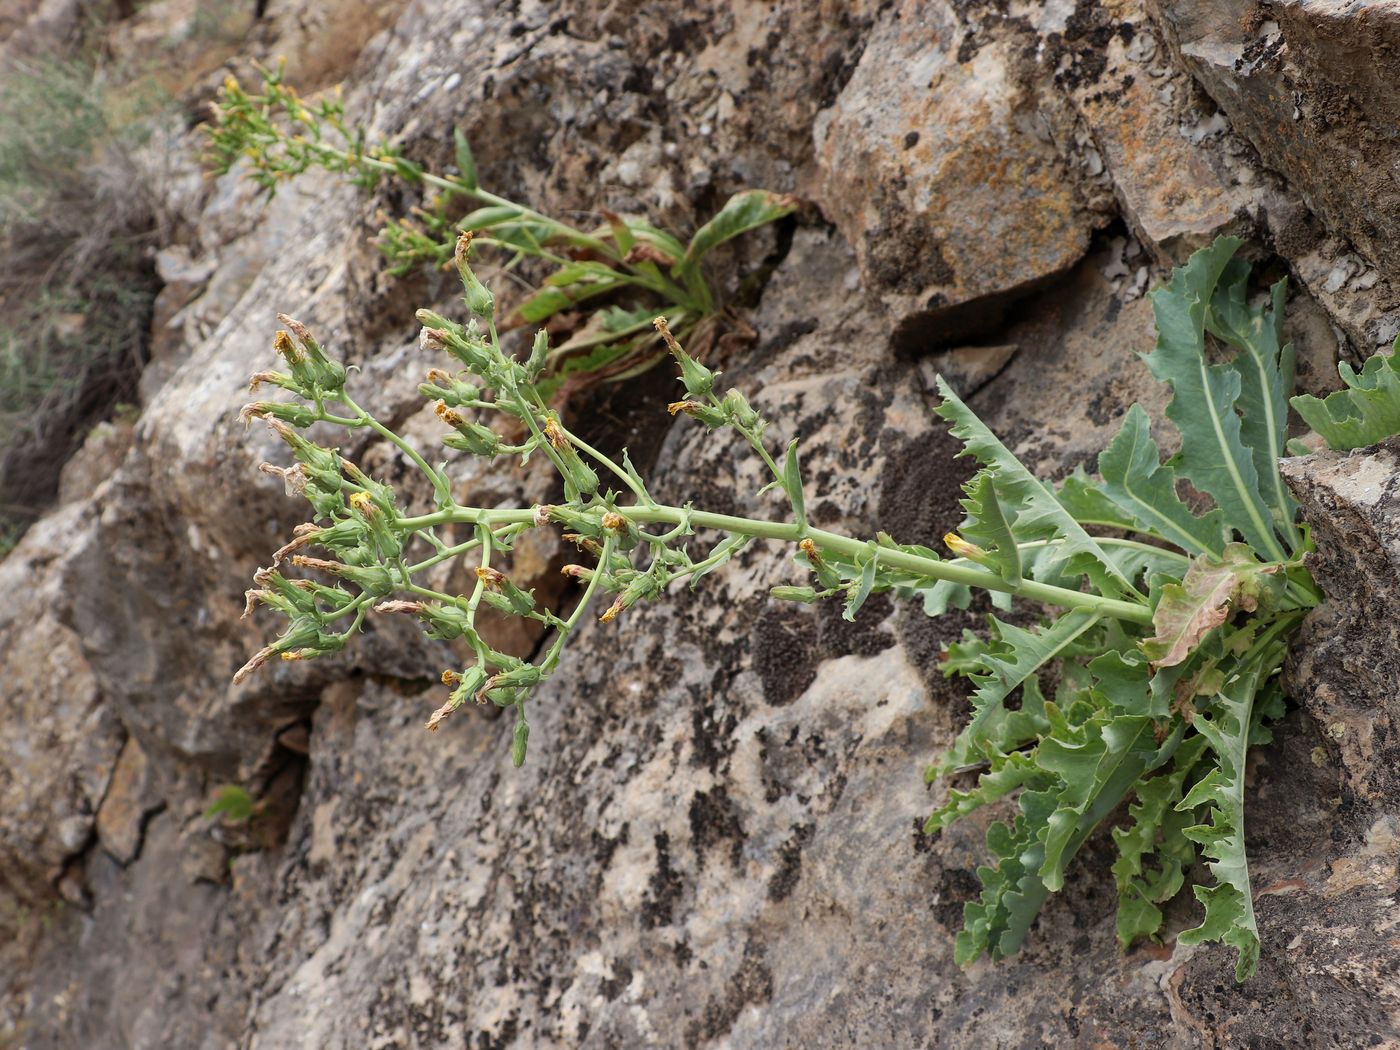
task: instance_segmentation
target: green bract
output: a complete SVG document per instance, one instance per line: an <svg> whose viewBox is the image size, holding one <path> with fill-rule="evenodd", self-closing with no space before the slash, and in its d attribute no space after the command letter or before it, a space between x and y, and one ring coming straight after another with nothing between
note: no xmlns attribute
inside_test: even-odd
<svg viewBox="0 0 1400 1050"><path fill-rule="evenodd" d="M415 615L433 637L464 638L475 655L467 667L445 672L450 695L427 723L433 729L467 701L514 708L511 758L522 763L528 744L527 702L556 671L568 638L599 599L604 623L686 579L693 583L755 538L788 544L805 579L773 588L773 597L805 603L832 597L852 619L872 593L918 598L933 616L984 589L1003 610L1019 597L1021 613L949 647L943 669L973 683L973 718L946 753L929 765L928 779L957 778L925 827L933 834L987 804L1015 797L1011 818L990 823L980 898L967 904L955 951L959 962L1016 952L1048 896L1064 887L1072 860L1088 836L1127 800L1127 826L1114 830L1121 944L1161 934L1162 910L1200 857L1214 882L1194 888L1205 915L1181 940L1222 942L1236 948L1238 980L1255 971L1259 950L1244 844L1244 774L1248 746L1268 739L1267 722L1283 713L1277 675L1294 628L1321 597L1301 562L1309 547L1275 463L1283 448L1293 356L1280 340L1281 285L1263 309L1249 305L1238 240L1224 238L1194 256L1153 299L1160 338L1146 364L1173 390L1167 416L1180 432L1180 451L1163 463L1144 410L1135 405L1100 458L1098 478L1079 471L1057 488L1028 472L941 379L942 415L982 467L966 488L966 523L945 539L955 558L885 536L859 540L820 529L809 521L796 441L776 457L763 438L767 424L736 390L717 397L711 371L684 351L661 318L654 325L678 363L687 397L669 408L744 436L792 510L786 521L756 520L657 502L624 453L620 464L577 438L549 407L538 380L543 334L524 363L505 354L465 247L455 257L478 320L464 326L423 311L424 343L467 374L434 369L421 391L438 400L447 443L483 457L547 456L564 480L565 502L550 506L487 509L460 505L442 471L357 405L307 333L297 331L310 362L276 382L301 398L296 411L252 405L291 445L300 465L274 469L329 522L302 526L277 559L304 545L323 544L339 561L295 556L292 563L329 572L359 593L262 572L251 595L288 615L290 630L239 670L239 679L275 654L293 660L341 648L370 612ZM436 509L413 516L398 509L392 492L298 432L312 421L379 432L424 473L436 495ZM558 527L578 546L585 563L564 568L584 589L568 614L543 607L501 567L524 530ZM534 663L491 649L475 628L481 603L543 624L553 635ZM477 560L475 588L467 595L440 594L417 581L425 570L459 556ZM695 238L700 247L762 220L763 212L751 205L731 207ZM508 446L489 425L496 415L526 437ZM1228 361L1208 363L1208 335L1235 351ZM708 553L691 553L695 535L719 533ZM1200 495L1189 503L1178 496L1181 481ZM447 527L469 530L468 538L444 538Z"/></svg>

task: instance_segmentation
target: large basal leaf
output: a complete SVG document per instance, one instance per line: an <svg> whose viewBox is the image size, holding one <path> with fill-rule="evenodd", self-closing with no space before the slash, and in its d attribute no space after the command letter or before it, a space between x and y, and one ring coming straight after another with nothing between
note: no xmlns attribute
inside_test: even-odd
<svg viewBox="0 0 1400 1050"><path fill-rule="evenodd" d="M1044 856L1038 875L1051 892L1063 888L1065 867L1087 835L1122 799L1153 762L1160 747L1154 737L1154 720L1141 715L1092 720L1064 737L1055 735L1041 741L1036 752L1036 765L1057 775L1060 781L1055 810L1047 820L1043 836Z"/></svg>
<svg viewBox="0 0 1400 1050"><path fill-rule="evenodd" d="M1032 754L1024 751L1012 751L1008 753L995 753L988 770L980 775L974 788L970 791L950 790L947 802L928 817L923 829L925 834L934 834L981 807L996 801L1023 787L1044 788L1051 786L1051 781L1044 771L1038 768Z"/></svg>
<svg viewBox="0 0 1400 1050"><path fill-rule="evenodd" d="M995 866L981 866L976 872L984 888L979 899L964 905L964 927L955 940L955 960L960 965L966 965L985 953L995 960L1013 954L1018 950L1049 892L1037 873L1043 859L1043 847L1038 838L1038 831L1055 807L1054 792L1026 790L1020 796L1021 813L1010 826L1000 822L993 823L987 831L986 844L996 862Z"/></svg>
<svg viewBox="0 0 1400 1050"><path fill-rule="evenodd" d="M931 781L953 770L982 761L985 757L983 747L990 741L1004 752L1020 742L992 739L990 731L1001 723L1006 697L1040 669L1055 660L1100 619L1094 612L1080 610L1066 613L1049 625L1038 630L1028 630L993 619L994 629L1006 648L998 652L988 651L985 658L986 673L970 676L977 686L972 697L973 717L948 752L928 769L926 776Z"/></svg>
<svg viewBox="0 0 1400 1050"><path fill-rule="evenodd" d="M1131 530L1137 528L1134 518L1125 512L1104 493L1102 482L1088 475L1080 465L1064 479L1055 494L1062 506L1082 525Z"/></svg>
<svg viewBox="0 0 1400 1050"><path fill-rule="evenodd" d="M1117 936L1124 951L1141 937L1157 935L1163 919L1159 905L1174 897L1184 883L1185 872L1196 859L1195 847L1183 832L1194 823L1193 814L1176 810L1186 783L1206 748L1205 738L1195 735L1179 745L1170 772L1140 780L1133 790L1137 800L1129 807L1130 827L1114 829L1112 836L1119 855L1112 868L1119 895Z"/></svg>
<svg viewBox="0 0 1400 1050"><path fill-rule="evenodd" d="M1232 602L1249 612L1257 606L1261 576L1273 574L1279 566L1258 562L1245 544L1233 543L1227 546L1222 557L1201 556L1193 560L1181 583L1163 585L1153 617L1155 634L1140 644L1156 669L1181 664L1195 651L1207 633L1226 621Z"/></svg>
<svg viewBox="0 0 1400 1050"><path fill-rule="evenodd" d="M1102 493L1130 519L1135 529L1151 534L1193 554L1221 553L1226 540L1226 528L1219 508L1197 517L1177 496L1177 479L1173 468L1160 462L1160 451L1151 436L1148 416L1140 405L1134 404L1130 409L1118 434L1099 456L1098 467L1103 478Z"/></svg>
<svg viewBox="0 0 1400 1050"><path fill-rule="evenodd" d="M794 197L763 190L752 190L736 193L712 219L696 231L687 248L679 268L692 267L707 254L721 244L747 231L777 220L796 211L799 201Z"/></svg>
<svg viewBox="0 0 1400 1050"><path fill-rule="evenodd" d="M1297 507L1276 465L1287 439L1288 396L1294 385L1294 355L1293 345L1283 343L1283 310L1287 286L1286 278L1275 283L1270 290L1270 309L1250 307L1247 297L1250 265L1237 257L1227 267L1213 295L1206 320L1210 333L1240 351L1230 364L1241 376L1241 390L1237 405L1242 417L1242 439L1251 452L1265 498L1271 504L1277 529L1289 537L1290 544L1296 551L1301 539L1294 524Z"/></svg>
<svg viewBox="0 0 1400 1050"><path fill-rule="evenodd" d="M936 382L942 401L936 412L951 424L951 433L965 445L963 454L973 455L995 479L996 493L1008 518L1015 519L1017 540L1058 540L1063 541L1046 549L1047 557L1037 561L1037 580L1062 573L1086 575L1099 593L1113 598L1137 594L1132 583L1058 500L1052 490L1027 470L958 397L940 375Z"/></svg>
<svg viewBox="0 0 1400 1050"><path fill-rule="evenodd" d="M1346 450L1369 446L1400 432L1400 339L1397 339L1389 354L1376 354L1367 360L1358 375L1346 362L1339 363L1339 372L1348 389L1335 392L1322 399L1309 395L1300 395L1291 399L1291 403L1308 425L1322 437L1331 449Z"/></svg>
<svg viewBox="0 0 1400 1050"><path fill-rule="evenodd" d="M1197 886L1193 892L1206 909L1202 924L1179 935L1179 942L1186 945L1218 940L1237 950L1236 979L1242 982L1254 973L1258 965L1260 948L1253 906L1244 838L1245 764L1253 713L1252 709L1262 669L1256 664L1229 676L1210 714L1197 714L1193 727L1206 739L1218 763L1192 787L1175 809L1185 812L1208 806L1207 823L1186 827L1182 833L1198 844L1210 859L1207 866L1216 880L1215 886Z"/></svg>
<svg viewBox="0 0 1400 1050"><path fill-rule="evenodd" d="M1255 549L1280 562L1288 557L1275 532L1270 507L1261 492L1259 475L1252 452L1243 441L1240 415L1234 410L1242 389L1241 374L1230 364L1208 365L1205 353L1206 313L1221 276L1242 241L1222 236L1210 247L1194 253L1186 266L1175 269L1170 285L1151 294L1158 331L1156 350L1144 358L1155 377L1170 384L1174 393L1166 413L1182 435L1182 447L1173 462L1178 474L1213 499L1227 521Z"/></svg>

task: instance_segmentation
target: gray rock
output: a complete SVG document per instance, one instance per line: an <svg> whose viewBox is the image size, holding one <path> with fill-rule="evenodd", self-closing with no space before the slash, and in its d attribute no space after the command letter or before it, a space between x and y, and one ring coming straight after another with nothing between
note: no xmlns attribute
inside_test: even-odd
<svg viewBox="0 0 1400 1050"><path fill-rule="evenodd" d="M1267 4L1249 0L1155 0L1160 14L1185 62L1225 113L1234 129L1253 144L1269 167L1282 174L1328 227L1347 238L1391 280L1400 279L1400 250L1396 247L1400 221L1400 192L1391 173L1400 147L1400 89L1385 73L1400 42L1400 12L1388 3L1354 3L1343 0L1288 0Z"/></svg>
<svg viewBox="0 0 1400 1050"><path fill-rule="evenodd" d="M247 580L305 514L256 463L286 457L267 435L235 424L248 374L267 365L276 310L289 310L355 363L365 401L427 448L441 432L414 389L428 361L413 342L413 307L458 311L450 281L431 274L387 282L368 239L377 206L400 206L308 174L266 211L234 176L195 193L184 173L170 192L190 239L165 261L171 284L161 362L130 438L98 441L68 472L64 506L35 526L0 569L0 872L0 1042L32 1047L717 1046L1361 1045L1398 1040L1392 935L1396 863L1394 538L1389 508L1366 484L1388 485L1397 450L1293 462L1289 474L1320 544L1316 574L1333 599L1308 622L1289 672L1299 708L1252 762L1249 844L1265 955L1256 981L1234 988L1229 950L1148 945L1122 956L1113 942L1111 844L1098 837L1017 958L958 971L950 949L983 852L978 824L924 839L922 766L959 728L967 701L937 673L939 645L980 622L975 612L935 620L876 598L853 626L830 609L777 606L766 588L793 579L790 551L757 545L701 585L582 632L533 713L530 762L510 768L507 722L464 714L433 736L420 727L443 695L432 679L458 657L390 620L334 660L270 669L239 689L228 678L273 627L240 619ZM470 133L484 179L545 210L623 209L686 231L733 191L754 184L816 198L795 227L743 239L714 260L721 289L766 265L741 314L757 342L716 348L717 363L785 433L802 436L812 518L824 527L932 544L959 520L958 487L969 469L932 413L931 373L947 371L1017 454L1051 475L1091 461L1129 404L1163 396L1135 355L1152 345L1147 289L1168 263L1222 230L1278 253L1304 287L1295 327L1315 390L1332 381L1332 357L1373 346L1392 311L1384 246L1364 239L1356 179L1339 173L1357 123L1268 152L1269 101L1252 88L1247 111L1212 85L1257 74L1204 49L1173 48L1184 7L1171 4L1165 33L1137 4L852 4L825 18L793 5L702 4L695 10L579 3L413 5L364 55L348 86L350 110L433 167L451 164L450 126ZM660 371L580 398L575 422L611 449L628 444L663 497L727 512L782 513L741 448L661 409L675 385ZM346 4L279 7L259 32L268 51L286 44L319 84L339 31L360 42L391 8ZM1386 12L1288 3L1284 77L1316 77L1348 37L1295 35L1309 21L1355 35ZM453 480L482 504L531 503L548 493L546 475L488 470L452 459ZM356 439L345 447L416 506L429 498L395 453ZM202 816L216 789L230 782L253 792L257 814L246 825ZM558 597L555 545L521 548L514 571ZM1343 70L1361 112L1382 112L1389 88ZM129 50L158 28L151 4L122 32ZM1172 930L1196 922L1187 899L1168 916ZM1205 42L1238 31L1212 18Z"/></svg>
<svg viewBox="0 0 1400 1050"><path fill-rule="evenodd" d="M1323 452L1304 458L1284 461L1284 475L1301 504L1303 517L1311 524L1317 549L1306 561L1328 599L1305 623L1299 655L1291 667L1292 691L1322 728L1328 751L1342 766L1346 801L1391 813L1400 801L1400 595L1395 587L1400 568L1400 440L1392 439L1371 451Z"/></svg>

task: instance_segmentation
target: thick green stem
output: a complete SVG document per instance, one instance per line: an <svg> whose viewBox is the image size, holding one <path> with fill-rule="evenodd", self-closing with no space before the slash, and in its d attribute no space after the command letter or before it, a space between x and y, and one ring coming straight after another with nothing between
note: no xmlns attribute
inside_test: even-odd
<svg viewBox="0 0 1400 1050"><path fill-rule="evenodd" d="M990 570L933 559L903 551L881 548L880 565L904 571L920 578L946 581L981 589L1006 593L1060 607L1089 609L1111 618L1146 625L1152 624L1152 611L1148 606L1026 580L1013 586ZM758 538L796 543L805 538L812 540L819 549L852 559L867 552L868 542L809 527L805 531L795 523L772 522L664 505L621 508L619 512L638 525L663 523L677 526L688 517L692 526ZM453 521L492 524L533 521L534 509L487 510L459 508L397 521L398 528L411 531Z"/></svg>

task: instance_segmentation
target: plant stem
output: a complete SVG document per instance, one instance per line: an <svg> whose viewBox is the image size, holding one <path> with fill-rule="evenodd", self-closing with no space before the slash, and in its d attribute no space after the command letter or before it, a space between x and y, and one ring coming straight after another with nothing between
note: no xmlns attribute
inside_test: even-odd
<svg viewBox="0 0 1400 1050"><path fill-rule="evenodd" d="M1149 606L1027 580L1013 586L993 571L922 556L903 551L881 548L880 564L907 572L921 579L940 580L981 589L1009 593L1058 607L1091 609L1105 616L1146 626L1152 624L1152 611ZM636 524L679 524L688 518L692 526L751 537L796 543L807 537L820 549L850 559L867 552L868 542L810 527L804 530L795 523L766 521L664 505L623 507L618 510ZM397 527L411 531L448 522L466 522L484 524L522 523L533 520L534 509L485 510L472 508L455 508L417 517L398 519Z"/></svg>

